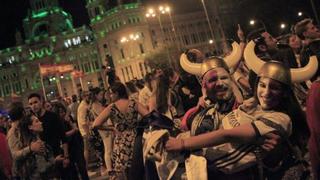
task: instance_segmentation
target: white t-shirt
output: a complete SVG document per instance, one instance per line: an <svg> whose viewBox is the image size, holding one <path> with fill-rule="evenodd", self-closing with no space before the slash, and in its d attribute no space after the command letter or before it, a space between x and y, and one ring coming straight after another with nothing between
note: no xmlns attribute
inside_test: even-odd
<svg viewBox="0 0 320 180"><path fill-rule="evenodd" d="M291 120L289 116L281 112L271 111L266 111L262 110L260 106L247 113L242 110L242 105L237 109L233 111L227 115L222 119L222 129L230 129L239 126L243 124L251 123L254 127L258 136L260 135L262 136L271 132L275 132L279 134L281 138L285 138L290 136L292 129L292 124ZM224 144L204 149L204 155L208 161L213 164L220 170L228 174L237 172L245 169L255 164L256 162L256 156L254 152L257 147L251 144L229 143Z"/></svg>

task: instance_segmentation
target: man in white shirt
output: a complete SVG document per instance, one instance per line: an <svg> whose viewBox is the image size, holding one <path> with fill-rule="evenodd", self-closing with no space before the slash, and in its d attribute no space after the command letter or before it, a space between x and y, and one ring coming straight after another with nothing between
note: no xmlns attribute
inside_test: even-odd
<svg viewBox="0 0 320 180"><path fill-rule="evenodd" d="M87 91L83 91L81 104L80 102L77 112L77 120L79 128L79 130L82 136L84 143L84 156L87 164L88 166L89 150L89 122L87 118L89 108L90 98L90 93Z"/></svg>

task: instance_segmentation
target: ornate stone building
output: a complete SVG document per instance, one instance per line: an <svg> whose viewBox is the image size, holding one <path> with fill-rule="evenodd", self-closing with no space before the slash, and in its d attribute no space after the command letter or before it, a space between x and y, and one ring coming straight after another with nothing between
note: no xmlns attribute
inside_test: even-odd
<svg viewBox="0 0 320 180"><path fill-rule="evenodd" d="M117 75L121 81L126 82L134 78L142 78L150 69L145 61L146 57L160 51L166 51L170 57L173 51L182 51L189 48L198 48L205 52L213 51L217 42L223 39L224 35L215 10L208 9L208 14L211 24L212 32L208 26L207 17L200 3L193 0L177 0L167 4L151 4L144 2L129 0L118 1L104 0L87 0L86 6L90 19L90 28L86 27L74 28L70 14L64 11L58 4L57 0L30 0L31 9L27 17L23 20L25 39L23 41L19 32L16 36L18 46L0 50L0 97L8 97L13 93L25 96L32 92L44 92L49 99L58 96L69 96L73 94L78 94L81 89L87 89L91 86L105 86L101 70L102 65L114 67ZM39 65L72 64L76 70L84 72L82 78L72 78L71 73L59 74L51 74L42 77L44 87L42 91L41 78L39 71ZM177 63L179 59L171 59Z"/></svg>
<svg viewBox="0 0 320 180"><path fill-rule="evenodd" d="M50 99L56 96L69 96L73 94L77 94L81 88L86 89L90 86L99 86L102 82L100 76L101 62L96 43L94 39L94 35L90 29L84 26L79 28L74 28L70 14L64 11L58 4L57 0L30 0L31 9L28 15L23 21L23 26L25 37L24 43L22 40L19 31L16 36L18 46L0 50L0 97L6 97L15 94L25 96L31 92L46 92L46 96ZM61 63L66 64L73 64L75 69L83 71L85 75L80 83L79 77L72 79L70 73L62 74L55 73L43 77L44 91L41 89L41 77L39 71L39 65L52 65Z"/></svg>
<svg viewBox="0 0 320 180"><path fill-rule="evenodd" d="M162 49L166 49L175 47L180 50L191 48L199 48L206 52L214 50L213 43L223 38L223 32L219 23L219 19L215 18L212 10L208 14L211 21L213 32L211 32L204 12L202 8L201 3L197 3L185 0L180 0L175 3L159 4L153 4L153 7L147 3L144 4L139 1L128 3L118 0L118 6L111 8L108 7L108 1L104 0L87 0L87 7L91 26L96 35L99 52L104 64L110 64L108 57L112 57L116 72L121 81L125 82L135 78L143 78L146 73L149 69L145 61L145 57ZM188 7L181 9L181 5L186 5L184 4L189 3ZM180 10L175 12L176 8ZM172 61L178 61L177 58ZM153 8L151 12L150 8Z"/></svg>

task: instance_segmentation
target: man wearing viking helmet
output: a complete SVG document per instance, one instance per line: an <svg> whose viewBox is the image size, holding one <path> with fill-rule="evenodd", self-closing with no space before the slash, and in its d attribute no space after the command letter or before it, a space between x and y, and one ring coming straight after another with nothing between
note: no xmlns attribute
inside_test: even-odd
<svg viewBox="0 0 320 180"><path fill-rule="evenodd" d="M282 144L271 152L266 152L260 149L262 144L263 149L269 149L267 140L265 138L268 134L273 133L278 134L284 143L291 134L299 129L291 129L295 122L291 114L293 107L299 107L291 88L291 82L300 82L311 77L316 71L318 64L315 56L311 57L307 66L299 69L289 69L279 62L271 61L266 63L257 57L254 52L254 42L250 42L247 46L244 52L244 56L249 68L253 69L258 75L254 88L255 92L254 100L256 104L250 106L243 104L223 118L221 128L215 131L199 135L184 139L178 139L170 138L166 144L166 149L170 151L183 150L189 150L207 147L211 147L211 151L210 156L206 158L208 165L212 165L214 169L211 169L208 179L223 179L227 178L232 179L258 179L253 172L257 164L260 179L264 179L265 172L263 171L263 167L274 165L278 165L278 162L287 154L279 154L282 150ZM270 175L274 175L271 179L281 178L284 172L277 172ZM269 162L264 161L265 159Z"/></svg>
<svg viewBox="0 0 320 180"><path fill-rule="evenodd" d="M231 78L229 71L229 68L236 66L242 55L240 47L237 43L233 43L233 52L228 56L223 59L219 57L213 57L206 59L201 63L193 63L189 61L188 56L192 55L201 56L201 52L197 50L191 50L187 53L181 55L180 62L183 69L189 73L199 76L201 79L201 86L203 95L200 100L199 105L189 110L183 118L183 126L189 126L185 129L190 129L192 135L200 134L218 129L221 118L242 103L242 95Z"/></svg>

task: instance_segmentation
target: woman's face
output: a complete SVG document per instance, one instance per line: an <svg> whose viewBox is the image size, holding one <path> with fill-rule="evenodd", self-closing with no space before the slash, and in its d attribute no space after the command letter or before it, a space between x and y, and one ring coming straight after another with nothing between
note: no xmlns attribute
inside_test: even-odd
<svg viewBox="0 0 320 180"><path fill-rule="evenodd" d="M64 109L63 108L59 108L59 114L60 118L65 119L66 113Z"/></svg>
<svg viewBox="0 0 320 180"><path fill-rule="evenodd" d="M43 131L42 122L35 116L31 116L32 123L29 127L30 130L34 132L37 132L38 133Z"/></svg>
<svg viewBox="0 0 320 180"><path fill-rule="evenodd" d="M104 91L100 91L99 93L95 95L97 100L100 102L104 99Z"/></svg>
<svg viewBox="0 0 320 180"><path fill-rule="evenodd" d="M259 80L257 90L257 96L260 104L263 110L271 110L279 106L280 103L283 98L284 94L284 89L283 85L279 82L275 80L269 78L263 77L262 76Z"/></svg>
<svg viewBox="0 0 320 180"><path fill-rule="evenodd" d="M292 35L291 37L290 35L289 42L289 46L293 49L299 49L302 45L301 39L296 35Z"/></svg>

